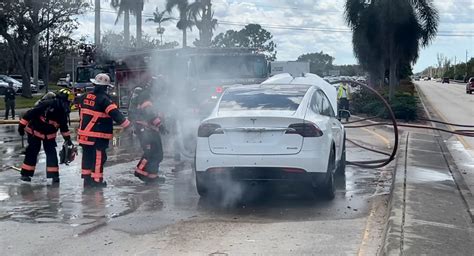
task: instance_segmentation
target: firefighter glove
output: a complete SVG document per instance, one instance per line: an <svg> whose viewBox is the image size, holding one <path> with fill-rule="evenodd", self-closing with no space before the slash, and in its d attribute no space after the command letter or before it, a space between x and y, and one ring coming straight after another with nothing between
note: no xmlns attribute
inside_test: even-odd
<svg viewBox="0 0 474 256"><path fill-rule="evenodd" d="M25 126L23 125L19 125L18 127L18 131L19 135L23 137L25 133Z"/></svg>

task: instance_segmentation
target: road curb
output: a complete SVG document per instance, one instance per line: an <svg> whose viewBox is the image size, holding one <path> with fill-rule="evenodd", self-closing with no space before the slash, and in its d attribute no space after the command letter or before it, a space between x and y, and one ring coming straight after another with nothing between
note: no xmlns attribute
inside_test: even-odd
<svg viewBox="0 0 474 256"><path fill-rule="evenodd" d="M386 223L384 233L384 237L382 240L382 245L379 254L382 255L400 255L402 250L404 213L404 193L405 175L398 173L399 171L406 172L406 157L409 133L406 133L401 136L398 153L397 152L396 162L392 177L392 183L387 212Z"/></svg>
<svg viewBox="0 0 474 256"><path fill-rule="evenodd" d="M466 210L471 218L471 223L474 223L474 197L472 193L466 183L464 178L456 164L452 155L443 139L441 132L435 131L438 144L441 148L444 157L448 165L449 170L452 175L456 185L461 195L462 200L466 206ZM426 100L424 93L420 90L418 85L414 84L418 93L423 108L429 119L433 119L433 114L434 114L437 119L440 119L442 117L438 117L436 113L431 113L426 106L432 106ZM436 124L431 121L431 126L436 127L441 127L449 129L447 125L440 124Z"/></svg>

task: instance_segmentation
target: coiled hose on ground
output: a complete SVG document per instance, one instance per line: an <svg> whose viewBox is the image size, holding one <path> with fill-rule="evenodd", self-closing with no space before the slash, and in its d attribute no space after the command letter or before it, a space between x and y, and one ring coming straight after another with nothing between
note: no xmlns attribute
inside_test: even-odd
<svg viewBox="0 0 474 256"><path fill-rule="evenodd" d="M364 168L379 168L387 165L394 160L398 150L399 134L398 127L403 127L419 129L426 129L439 131L467 137L474 137L474 130L467 130L463 129L449 130L430 126L422 125L402 124L398 123L390 105L384 97L377 91L366 84L360 82L349 80L340 80L331 82L331 84L337 84L344 83L361 86L364 89L368 90L379 98L383 102L384 106L388 113L390 119L386 122L375 122L367 124L353 125L353 124L372 120L377 118L380 116L374 116L360 119L344 123L344 127L349 129L378 126L387 126L392 128L394 133L394 145L391 153L386 152L368 147L346 138L346 140L354 145L366 150L387 156L389 158L364 161L346 161L347 165L352 165ZM426 119L422 119L420 120L457 127L470 128L474 128L474 125L455 124L436 120Z"/></svg>

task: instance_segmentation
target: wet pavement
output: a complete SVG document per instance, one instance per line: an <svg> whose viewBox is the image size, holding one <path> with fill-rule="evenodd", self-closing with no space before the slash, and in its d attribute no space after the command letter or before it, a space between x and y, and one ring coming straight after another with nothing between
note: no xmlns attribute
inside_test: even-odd
<svg viewBox="0 0 474 256"><path fill-rule="evenodd" d="M80 177L80 156L68 166L64 165L60 166L61 185L53 186L45 177L45 164L44 153L40 156L37 171L31 183L19 182L19 173L8 166L19 166L23 158L21 145L14 126L0 126L0 149L2 153L0 177L0 224L9 232L15 231L19 237L41 227L59 231L52 235L46 231L40 236L60 236L53 239L83 237L87 239L114 231L130 235L151 237L158 232L164 232L175 229L171 234L161 234L168 238L155 243L160 244L156 252L176 253L183 252L213 253L212 243L198 249L195 243L174 247L172 237L178 236L185 240L187 236L193 237L192 241L200 241L195 236L216 225L218 230L227 229L235 230L235 225L268 225L273 228L279 225L288 225L286 233L280 230L272 241L277 245L284 236L293 234L289 230L300 225L300 230L306 230L308 222L314 225L311 229L321 229L315 233L327 233L330 244L310 244L310 248L319 248L322 254L331 248L331 244L338 243L342 245L338 250L350 254L357 253L360 249L373 203L379 196L388 194L390 189L390 169L375 170L347 167L346 177L338 177L336 198L331 202L320 198L307 199L304 190L282 187L267 186L252 188L244 194L229 193L218 200L202 200L196 193L193 174L189 163L177 167L172 159L167 155L160 168L166 179L165 184L145 185L133 176L133 169L140 151L133 137L124 139L115 138L109 151L109 161L105 171L105 178L110 186L100 190L84 190ZM10 253L29 254L37 248L39 241L34 242L27 248L19 248L15 243L15 236L6 236L2 231L0 248ZM348 158L363 160L381 157L348 145ZM137 250L123 251L119 248L109 248L101 247L100 251L127 253L137 253ZM74 254L81 254L73 247L53 250L60 254L67 252ZM243 245L232 247L222 245L227 252L240 252ZM250 250L246 252L272 252L259 249ZM114 238L116 241L124 239L122 234ZM146 254L156 251L150 250ZM215 229L212 234L217 234Z"/></svg>

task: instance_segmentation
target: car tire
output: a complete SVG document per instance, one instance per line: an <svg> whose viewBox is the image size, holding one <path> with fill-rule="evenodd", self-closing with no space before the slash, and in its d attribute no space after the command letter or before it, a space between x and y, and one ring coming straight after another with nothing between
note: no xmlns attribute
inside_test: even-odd
<svg viewBox="0 0 474 256"><path fill-rule="evenodd" d="M336 188L334 178L335 169L336 169L335 153L334 149L332 149L329 157L327 170L325 180L323 185L321 188L321 193L324 198L330 200L334 199L335 197Z"/></svg>
<svg viewBox="0 0 474 256"><path fill-rule="evenodd" d="M208 195L208 188L206 183L203 178L204 177L199 177L202 176L197 173L196 174L196 187L198 194L202 197L207 197Z"/></svg>
<svg viewBox="0 0 474 256"><path fill-rule="evenodd" d="M469 91L466 93L471 94L472 94L472 91Z"/></svg>
<svg viewBox="0 0 474 256"><path fill-rule="evenodd" d="M344 134L343 148L342 149L341 158L338 164L338 166L336 170L336 174L341 176L345 176L346 162L346 135Z"/></svg>

